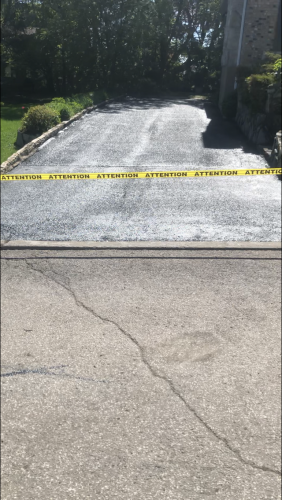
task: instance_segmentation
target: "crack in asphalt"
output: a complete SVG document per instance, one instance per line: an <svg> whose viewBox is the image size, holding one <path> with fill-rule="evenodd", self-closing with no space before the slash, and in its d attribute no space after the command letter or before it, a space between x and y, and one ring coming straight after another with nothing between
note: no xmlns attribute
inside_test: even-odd
<svg viewBox="0 0 282 500"><path fill-rule="evenodd" d="M61 366L48 367L44 367L32 369L13 370L8 372L2 373L0 375L2 378L7 377L11 377L23 375L34 374L39 375L52 376L60 378L68 378L83 381L99 383L106 383L109 381L103 380L99 380L88 377L83 377L63 372L64 373L53 372L50 370L64 370L68 365L59 365Z"/></svg>
<svg viewBox="0 0 282 500"><path fill-rule="evenodd" d="M16 370L12 368L11 367L11 371L3 373L1 373L1 377L7 377L19 375L32 374L50 374L50 370L59 370L63 369L68 365L58 365L60 366L45 367L30 369L20 369Z"/></svg>
<svg viewBox="0 0 282 500"><path fill-rule="evenodd" d="M144 349L137 339L133 335L128 332L115 321L102 316L78 299L70 285L70 281L68 278L68 286L63 282L57 280L45 273L44 271L33 266L29 259L24 259L27 267L60 286L70 294L77 306L83 309L104 323L107 323L113 325L129 340L135 345L139 352L140 358L142 362L147 368L153 377L161 380L167 384L172 392L185 406L204 427L208 430L210 434L224 445L243 465L252 467L254 469L275 474L280 476L282 471L266 466L257 464L251 460L244 458L239 450L232 445L226 437L222 436L215 430L201 417L197 411L184 397L174 384L172 380L157 371L149 362L144 352ZM51 267L51 271L62 280L62 276L56 272Z"/></svg>

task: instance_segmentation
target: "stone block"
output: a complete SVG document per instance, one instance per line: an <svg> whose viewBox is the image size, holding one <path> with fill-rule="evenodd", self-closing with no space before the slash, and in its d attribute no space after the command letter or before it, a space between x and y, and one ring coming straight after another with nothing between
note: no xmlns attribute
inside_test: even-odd
<svg viewBox="0 0 282 500"><path fill-rule="evenodd" d="M21 148L22 147L37 138L39 136L36 136L24 133L18 130L17 135L16 145Z"/></svg>

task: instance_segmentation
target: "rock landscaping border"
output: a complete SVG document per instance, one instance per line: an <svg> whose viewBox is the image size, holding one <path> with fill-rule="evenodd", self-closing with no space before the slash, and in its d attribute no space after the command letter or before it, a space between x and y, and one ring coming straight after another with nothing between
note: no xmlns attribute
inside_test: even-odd
<svg viewBox="0 0 282 500"><path fill-rule="evenodd" d="M260 154L264 156L271 168L281 168L282 145L282 131L279 131L275 136L273 145L272 150L266 147L264 147L260 145L258 145L258 150Z"/></svg>
<svg viewBox="0 0 282 500"><path fill-rule="evenodd" d="M80 119L86 114L90 113L98 108L103 107L111 102L120 100L126 97L123 95L116 98L112 98L87 108L78 113L72 117L67 121L65 121L50 129L46 132L37 138L33 140L20 149L1 164L1 174L7 173L16 167L21 163L29 158L35 154L40 146L44 143L51 138L55 136L62 130L67 127L72 123Z"/></svg>

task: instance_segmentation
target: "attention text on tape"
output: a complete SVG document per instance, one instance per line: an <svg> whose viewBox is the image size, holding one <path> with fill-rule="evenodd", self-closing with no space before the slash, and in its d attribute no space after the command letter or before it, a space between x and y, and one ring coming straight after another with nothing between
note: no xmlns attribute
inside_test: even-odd
<svg viewBox="0 0 282 500"><path fill-rule="evenodd" d="M237 170L210 170L188 171L173 171L151 172L137 172L129 173L123 172L113 173L109 172L105 173L73 173L23 174L7 174L1 175L0 180L3 181L26 181L49 180L93 180L128 179L168 178L191 177L196 177L200 178L207 177L222 177L243 176L266 175L281 175L282 171L281 169L246 169L248 170L239 169Z"/></svg>

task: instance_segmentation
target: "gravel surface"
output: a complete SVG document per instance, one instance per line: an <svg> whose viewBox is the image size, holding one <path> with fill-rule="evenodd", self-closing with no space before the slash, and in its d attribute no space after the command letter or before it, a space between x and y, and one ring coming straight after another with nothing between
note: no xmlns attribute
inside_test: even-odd
<svg viewBox="0 0 282 500"><path fill-rule="evenodd" d="M2 187L2 214L1 235L2 239L33 240L61 240L132 241L136 240L173 241L279 241L281 237L281 182L276 176L266 177L243 178L159 179L129 180L21 182L5 183ZM250 168L264 168L265 160L248 147L245 139L233 124L223 120L215 108L195 99L138 99L128 98L123 102L113 103L86 116L43 145L33 157L15 169L12 173L69 172L123 172L153 170L178 170Z"/></svg>

